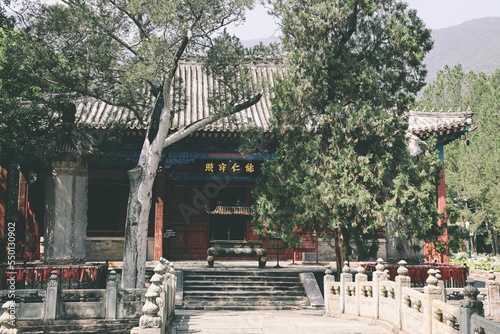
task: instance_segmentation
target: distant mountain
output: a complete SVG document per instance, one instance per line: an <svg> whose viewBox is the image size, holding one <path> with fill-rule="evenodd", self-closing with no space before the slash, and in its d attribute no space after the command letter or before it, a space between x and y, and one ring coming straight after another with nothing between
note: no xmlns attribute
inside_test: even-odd
<svg viewBox="0 0 500 334"><path fill-rule="evenodd" d="M427 65L428 73L426 80L429 83L435 80L438 71L443 69L446 65L453 67L458 64L462 64L464 71L484 72L490 74L496 69L500 69L500 17L489 17L487 18L477 19L465 22L459 25L441 29L432 30L432 36L434 40L434 47L429 53L424 61Z"/></svg>
<svg viewBox="0 0 500 334"><path fill-rule="evenodd" d="M243 40L241 41L244 47L249 48L250 48L257 45L262 42L264 45L268 45L272 43L280 43L280 38L278 37L271 37L269 38L261 39Z"/></svg>
<svg viewBox="0 0 500 334"><path fill-rule="evenodd" d="M452 67L459 64L462 64L464 71L484 72L490 75L496 69L500 69L500 17L490 17L479 19L471 20L458 25L446 28L438 29L432 31L432 36L434 40L434 46L427 56L424 61L429 71L425 82L429 83L435 80L438 71L444 69L445 65ZM272 42L279 42L279 38L268 38L242 41L245 47L251 47L261 42L267 45Z"/></svg>

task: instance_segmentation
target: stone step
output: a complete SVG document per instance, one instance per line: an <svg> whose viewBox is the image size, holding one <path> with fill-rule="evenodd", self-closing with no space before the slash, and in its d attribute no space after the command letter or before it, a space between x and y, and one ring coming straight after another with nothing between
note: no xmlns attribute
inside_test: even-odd
<svg viewBox="0 0 500 334"><path fill-rule="evenodd" d="M104 333L115 334L129 334L131 329L138 326L139 322L139 319L114 320L108 319L89 319L85 320L55 320L44 322L37 320L30 321L24 320L19 320L17 323L17 327L21 329L24 334L57 334L61 333L74 334L100 334Z"/></svg>
<svg viewBox="0 0 500 334"><path fill-rule="evenodd" d="M230 305L235 306L239 305L244 306L249 306L253 305L257 306L272 305L287 305L300 307L301 306L308 306L309 302L307 298L303 296L281 296L281 298L273 297L266 298L254 297L249 296L245 297L238 296L232 297L222 296L212 297L198 298L188 298L184 300L183 306L192 305L199 305L199 304L212 306L217 305L223 306Z"/></svg>
<svg viewBox="0 0 500 334"><path fill-rule="evenodd" d="M198 276L209 277L213 276L222 277L236 276L259 277L264 277L268 278L277 277L297 277L296 273L283 271L259 270L234 270L222 271L210 269L208 270L187 270L183 271L185 276Z"/></svg>
<svg viewBox="0 0 500 334"><path fill-rule="evenodd" d="M303 308L299 306L285 305L267 305L263 306L249 305L205 305L202 304L198 305L187 306L185 309L197 310L201 309L213 311L223 310L232 311L247 311L268 310L298 310Z"/></svg>
<svg viewBox="0 0 500 334"><path fill-rule="evenodd" d="M217 275L206 275L206 276L186 274L184 272L185 281L232 281L255 282L298 282L300 281L297 276L272 276L268 277L264 276L254 276L232 275L221 276Z"/></svg>
<svg viewBox="0 0 500 334"><path fill-rule="evenodd" d="M197 286L206 285L210 286L225 285L263 286L267 286L271 287L276 286L300 286L302 282L296 281L269 281L261 280L263 281L243 280L238 281L234 280L196 280L188 279L184 281L184 286Z"/></svg>
<svg viewBox="0 0 500 334"><path fill-rule="evenodd" d="M191 291L198 290L209 290L213 291L228 290L240 290L263 291L280 291L278 290L287 291L303 291L302 287L296 285L292 286L284 285L250 285L240 284L236 285L222 284L216 285L218 284L210 284L198 285L184 284L184 288Z"/></svg>
<svg viewBox="0 0 500 334"><path fill-rule="evenodd" d="M281 296L281 298L277 297L263 298L253 298L249 296L245 297L239 297L229 298L220 296L212 298L208 297L207 298L187 299L183 305L195 305L199 304L215 306L217 305L224 306L239 306L237 305L246 306L252 306L281 305L279 306L287 305L300 307L303 306L307 306L309 303L307 298L303 296L287 297Z"/></svg>
<svg viewBox="0 0 500 334"><path fill-rule="evenodd" d="M220 291L206 290L184 290L184 297L194 297L198 298L206 296L226 296L231 298L238 296L245 296L266 297L279 295L284 296L305 296L305 293L302 291L294 291L272 290L256 291L248 290L224 290Z"/></svg>
<svg viewBox="0 0 500 334"><path fill-rule="evenodd" d="M226 300L239 300L245 302L249 302L253 301L258 302L269 300L270 301L280 301L303 300L301 299L307 300L306 296L302 294L291 295L289 294L274 295L266 294L268 295L245 294L210 294L202 295L188 294L187 298L185 298L185 301L208 300L206 301L217 300L223 301Z"/></svg>

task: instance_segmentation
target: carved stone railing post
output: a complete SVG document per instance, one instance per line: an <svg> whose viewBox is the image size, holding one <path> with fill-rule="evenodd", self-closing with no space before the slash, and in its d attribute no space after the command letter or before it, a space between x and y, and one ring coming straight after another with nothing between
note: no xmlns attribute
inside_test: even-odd
<svg viewBox="0 0 500 334"><path fill-rule="evenodd" d="M447 302L447 296L446 287L444 281L442 280L442 276L439 269L435 269L436 274L435 275L435 276L438 280L437 286L441 288L442 290L441 299L443 302Z"/></svg>
<svg viewBox="0 0 500 334"><path fill-rule="evenodd" d="M168 306L167 305L168 302L166 298L166 294L164 288L161 284L163 281L163 276L156 272L150 279L151 285L151 289L155 291L159 295L156 299L156 303L159 307L158 315L160 316L162 320L163 326L161 326L161 334L164 334L166 330Z"/></svg>
<svg viewBox="0 0 500 334"><path fill-rule="evenodd" d="M357 274L355 275L356 289L357 292L356 295L357 315L359 316L360 314L361 301L362 295L361 290L362 292L361 286L361 282L366 282L368 281L368 277L365 273L365 269L362 262L360 262L359 265L356 270L357 270Z"/></svg>
<svg viewBox="0 0 500 334"><path fill-rule="evenodd" d="M324 304L325 310L325 314L329 316L330 308L330 293L333 281L334 283L335 281L335 277L333 274L333 270L332 272L331 267L327 267L325 271L324 282L323 281L324 289L324 300L325 306Z"/></svg>
<svg viewBox="0 0 500 334"><path fill-rule="evenodd" d="M466 281L466 286L463 291L464 291L464 300L461 301L460 306L460 334L467 334L472 333L470 317L474 314L484 316L483 302L476 300L479 293L479 290L474 286L475 280L470 277L468 277Z"/></svg>
<svg viewBox="0 0 500 334"><path fill-rule="evenodd" d="M397 311L397 321L398 329L402 329L402 307L403 303L402 292L404 287L411 287L411 279L408 275L409 270L406 268L407 262L404 260L398 261L399 267L397 270L398 276L395 277L395 285L396 283L395 292L395 299Z"/></svg>
<svg viewBox="0 0 500 334"><path fill-rule="evenodd" d="M156 304L156 300L159 296L157 290L156 292L157 286L151 284L148 289L145 295L146 299L145 303L142 309L142 315L139 320L139 327L138 334L162 334L162 319L158 314L160 307Z"/></svg>
<svg viewBox="0 0 500 334"><path fill-rule="evenodd" d="M109 273L106 285L106 301L105 310L107 319L116 319L117 309L117 299L118 289L117 276L116 271L112 270Z"/></svg>
<svg viewBox="0 0 500 334"><path fill-rule="evenodd" d="M163 269L163 284L167 297L166 303L167 305L167 320L170 316L170 310L174 307L175 309L175 291L172 291L172 285L171 281L170 268L173 263L169 261L162 257L159 260L159 265L161 265Z"/></svg>
<svg viewBox="0 0 500 334"><path fill-rule="evenodd" d="M169 283L171 288L170 293L171 297L170 300L170 305L168 317L169 319L175 315L175 302L177 287L177 275L176 271L174 267L174 263L170 262L169 271Z"/></svg>
<svg viewBox="0 0 500 334"><path fill-rule="evenodd" d="M342 272L340 275L340 313L344 313L345 311L345 302L346 290L345 283L348 282L352 282L353 278L352 274L348 265L348 261L344 261L344 267L342 268Z"/></svg>
<svg viewBox="0 0 500 334"><path fill-rule="evenodd" d="M486 284L488 299L487 309L488 314L487 315L491 318L496 320L500 320L500 283L496 281L495 275L493 271L490 271L487 278Z"/></svg>
<svg viewBox="0 0 500 334"><path fill-rule="evenodd" d="M356 269L357 273L355 276L355 282L364 282L368 281L368 277L366 273L365 275L365 269L362 262L360 262L358 267Z"/></svg>
<svg viewBox="0 0 500 334"><path fill-rule="evenodd" d="M384 270L385 268L384 262L382 258L378 258L376 268L375 266L376 271L372 273L373 293L373 318L378 320L379 314L380 289L380 282L388 279L387 274Z"/></svg>
<svg viewBox="0 0 500 334"><path fill-rule="evenodd" d="M11 300L4 303L2 307L4 311L0 316L0 333L13 334L21 334L22 332L21 330L16 328L16 306L15 302Z"/></svg>
<svg viewBox="0 0 500 334"><path fill-rule="evenodd" d="M436 275L436 269L429 269L427 273L430 274L429 275L426 281L427 284L424 288L423 315L424 314L424 334L431 334L432 330L433 315L432 300L437 299L441 299L442 289L438 285L438 280L435 275Z"/></svg>
<svg viewBox="0 0 500 334"><path fill-rule="evenodd" d="M167 268L163 263L159 262L154 268L155 276L154 274L150 282L156 282L153 284L158 284L161 288L162 292L161 292L160 296L163 300L163 306L160 305L160 314L165 324L167 323L168 315L170 304L170 291L168 285L167 274L166 276L165 272Z"/></svg>
<svg viewBox="0 0 500 334"><path fill-rule="evenodd" d="M157 266L159 269L161 266L161 272L163 276L163 283L161 283L165 286L167 286L168 275L169 267L169 261L162 257L161 256Z"/></svg>
<svg viewBox="0 0 500 334"><path fill-rule="evenodd" d="M165 301L167 309L167 318L169 317L168 313L172 306L171 305L172 294L170 280L170 273L169 275L170 267L170 262L161 256L158 263L156 269L160 269L161 267L161 271L157 271L163 276L163 283L162 281L163 288L166 294L166 301Z"/></svg>
<svg viewBox="0 0 500 334"><path fill-rule="evenodd" d="M46 320L52 320L57 319L57 314L59 294L60 293L59 288L59 284L57 274L55 270L53 270L50 275L47 285L46 293L45 308L44 312Z"/></svg>

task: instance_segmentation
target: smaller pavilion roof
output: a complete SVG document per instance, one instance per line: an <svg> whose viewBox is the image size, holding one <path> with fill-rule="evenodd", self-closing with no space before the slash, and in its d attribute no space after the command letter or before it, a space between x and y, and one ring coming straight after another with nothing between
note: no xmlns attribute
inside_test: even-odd
<svg viewBox="0 0 500 334"><path fill-rule="evenodd" d="M439 136L454 133L472 131L476 128L472 123L473 114L470 110L463 112L459 111L455 112L451 110L447 112L441 111L437 112L433 111L415 110L408 113L408 118L409 124L408 131L412 134L420 138L425 138L433 136Z"/></svg>

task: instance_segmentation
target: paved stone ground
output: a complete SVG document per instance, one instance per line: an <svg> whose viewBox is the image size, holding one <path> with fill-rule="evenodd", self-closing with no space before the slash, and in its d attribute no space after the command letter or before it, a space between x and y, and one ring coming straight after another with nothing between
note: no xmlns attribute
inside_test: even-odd
<svg viewBox="0 0 500 334"><path fill-rule="evenodd" d="M392 333L387 329L366 323L322 316L322 311L310 310L284 311L214 311L192 310L176 310L176 318L170 327L169 334L189 334L193 333L204 334L315 334L387 334Z"/></svg>
<svg viewBox="0 0 500 334"><path fill-rule="evenodd" d="M227 311L189 310L177 309L175 319L169 330L169 334L189 334L193 333L202 334L290 334L387 334L392 333L384 328L362 322L322 316L324 310L297 310L293 311L283 310L275 311L271 310L249 311ZM223 271L237 269L256 269L258 264L254 261L215 261L215 269L208 269L206 261L174 261L176 270L183 270L191 268L201 269L205 267L207 271L219 270ZM311 263L307 264L301 263L293 264L285 260L280 261L280 269L276 268L276 259L268 262L265 270L274 271L298 271L303 272L315 270L325 270L327 265L332 265L332 263Z"/></svg>

